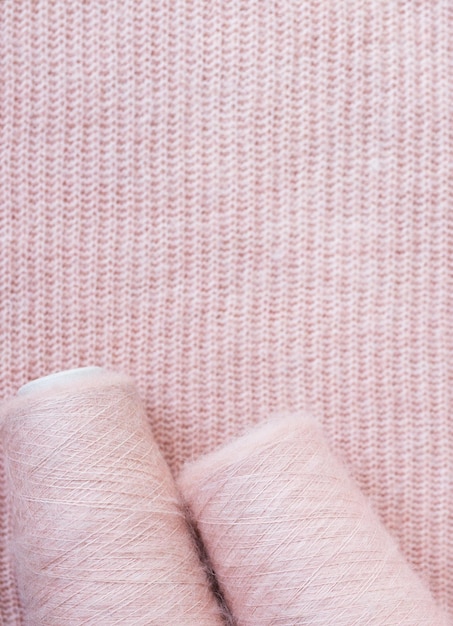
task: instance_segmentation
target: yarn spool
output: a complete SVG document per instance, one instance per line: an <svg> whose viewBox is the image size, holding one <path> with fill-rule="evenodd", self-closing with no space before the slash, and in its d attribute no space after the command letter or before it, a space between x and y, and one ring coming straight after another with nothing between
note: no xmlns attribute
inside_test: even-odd
<svg viewBox="0 0 453 626"><path fill-rule="evenodd" d="M447 618L435 604L428 590L405 561L397 546L341 463L333 456L317 424L310 416L281 413L272 420L220 449L184 467L177 481L191 511L193 522L198 528L227 603L240 626L294 625L339 626L363 625L438 626L448 624Z"/></svg>
<svg viewBox="0 0 453 626"><path fill-rule="evenodd" d="M219 625L223 622L187 526L177 489L168 467L154 440L138 393L130 378L97 367L61 373L30 383L1 407L0 414L4 444L10 516L9 550L19 589L25 624L66 625L94 624L99 625Z"/></svg>

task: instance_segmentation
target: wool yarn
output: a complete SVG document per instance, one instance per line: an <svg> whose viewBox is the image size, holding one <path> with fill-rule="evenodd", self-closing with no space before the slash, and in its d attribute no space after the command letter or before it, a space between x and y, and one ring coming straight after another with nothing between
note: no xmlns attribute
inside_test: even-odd
<svg viewBox="0 0 453 626"><path fill-rule="evenodd" d="M276 410L309 411L318 417L330 442L399 544L410 565L424 578L440 606L453 610L453 0L0 0L0 399L7 399L22 383L51 371L95 363L131 373L143 399L155 438L173 472L231 440ZM9 570L3 558L7 538L3 460L0 444L0 614L7 626L17 626L17 608Z"/></svg>
<svg viewBox="0 0 453 626"><path fill-rule="evenodd" d="M339 460L333 456L319 426L310 415L281 413L272 420L222 448L184 467L178 480L227 602L239 626L293 625L334 626L370 625L379 626L439 626L449 622L435 604L428 590L405 561L397 546Z"/></svg>
<svg viewBox="0 0 453 626"><path fill-rule="evenodd" d="M24 625L85 625L214 625L223 623L188 529L176 486L166 463L153 439L140 398L132 380L126 376L97 367L68 372L27 385L13 398L2 405L0 412L4 447L10 522L8 549L20 596Z"/></svg>

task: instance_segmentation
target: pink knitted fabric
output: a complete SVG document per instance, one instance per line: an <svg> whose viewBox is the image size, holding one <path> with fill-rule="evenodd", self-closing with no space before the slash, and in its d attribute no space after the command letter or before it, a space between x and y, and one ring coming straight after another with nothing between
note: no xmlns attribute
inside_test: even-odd
<svg viewBox="0 0 453 626"><path fill-rule="evenodd" d="M238 435L276 410L309 410L321 421L327 437L441 606L453 610L453 376L453 11L452 0L166 0L94 0L86 3L57 0L3 0L0 4L0 391L5 399L27 380L63 369L94 364L129 373L136 381L158 440L173 470ZM4 625L20 624L16 594L5 555L7 519L0 515L0 610Z"/></svg>

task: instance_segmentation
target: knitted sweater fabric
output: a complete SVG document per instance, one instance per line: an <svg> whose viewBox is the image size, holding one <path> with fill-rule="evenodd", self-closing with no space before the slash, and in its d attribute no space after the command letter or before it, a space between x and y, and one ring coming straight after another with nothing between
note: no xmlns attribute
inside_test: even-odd
<svg viewBox="0 0 453 626"><path fill-rule="evenodd" d="M82 2L55 0L2 0L0 8L0 395L6 399L28 380L63 369L95 364L127 373L136 380L158 443L175 475L184 463L218 447L278 410L309 412L318 418L330 442L441 606L453 612L453 307L453 5L450 0L225 0L101 0ZM7 553L4 476L0 478L0 624L20 624L20 609Z"/></svg>

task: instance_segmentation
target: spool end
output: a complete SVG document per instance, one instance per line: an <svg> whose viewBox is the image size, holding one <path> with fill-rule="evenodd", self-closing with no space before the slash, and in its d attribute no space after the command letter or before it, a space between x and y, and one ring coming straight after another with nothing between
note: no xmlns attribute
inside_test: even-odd
<svg viewBox="0 0 453 626"><path fill-rule="evenodd" d="M23 396L31 394L35 392L40 392L64 385L65 386L69 383L89 380L97 376L100 372L104 371L102 367L96 366L89 366L87 367L77 368L65 370L47 375L30 381L21 387L17 392L17 396Z"/></svg>

